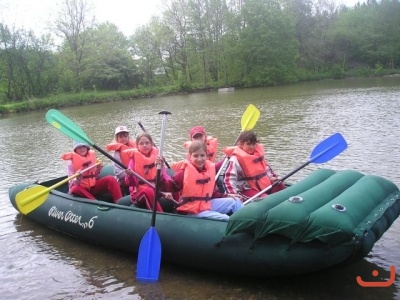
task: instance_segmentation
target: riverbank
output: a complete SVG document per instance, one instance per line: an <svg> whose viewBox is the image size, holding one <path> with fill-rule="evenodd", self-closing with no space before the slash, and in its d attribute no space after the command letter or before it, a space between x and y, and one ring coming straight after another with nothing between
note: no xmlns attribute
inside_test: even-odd
<svg viewBox="0 0 400 300"><path fill-rule="evenodd" d="M44 98L35 98L25 101L0 104L0 115L39 110L46 110L51 108L72 107L70 106L88 105L98 103L112 102L137 99L150 98L172 95L186 94L190 93L216 91L218 88L194 89L189 91L179 90L178 88L170 87L156 87L149 89L138 89L122 91L91 91L72 94L63 94L55 95Z"/></svg>
<svg viewBox="0 0 400 300"><path fill-rule="evenodd" d="M180 91L165 87L157 87L159 88L145 89L139 89L123 91L109 91L105 92L101 91L90 91L73 94L63 94L55 95L44 98L36 98L25 101L0 104L0 114L8 114L53 108L70 107L68 106L88 105L98 103L120 101L145 98L152 98L158 96L181 93Z"/></svg>
<svg viewBox="0 0 400 300"><path fill-rule="evenodd" d="M35 98L24 101L16 102L12 102L0 104L0 116L2 115L39 110L46 110L52 108L58 108L109 102L148 98L151 98L170 95L204 92L217 91L219 88L199 88L187 90L182 90L177 87L167 86L162 87L142 88L123 91L89 91L73 94L59 94L43 98ZM350 73L345 77L335 79L342 79L360 77ZM380 77L387 77L400 76L400 74L396 73L394 74L379 76ZM328 79L330 78L314 78L313 81L318 80Z"/></svg>

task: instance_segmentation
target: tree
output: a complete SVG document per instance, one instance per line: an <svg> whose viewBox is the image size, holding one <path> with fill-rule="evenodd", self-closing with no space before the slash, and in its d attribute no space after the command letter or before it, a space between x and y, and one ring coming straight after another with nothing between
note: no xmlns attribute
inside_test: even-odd
<svg viewBox="0 0 400 300"><path fill-rule="evenodd" d="M50 50L52 43L49 36L44 36L38 38L30 31L11 29L7 26L0 24L0 84L8 100L17 101L45 95L53 89L56 85L51 72L55 64L54 56Z"/></svg>
<svg viewBox="0 0 400 300"><path fill-rule="evenodd" d="M136 65L129 51L129 44L127 38L118 29L115 25L107 22L97 26L96 28L89 30L89 37L87 41L87 54L83 60L83 64L88 67L82 72L82 79L83 87L87 89L95 87L104 90L114 90L131 88L139 84L136 74Z"/></svg>
<svg viewBox="0 0 400 300"><path fill-rule="evenodd" d="M82 75L87 67L84 63L85 59L88 54L87 44L90 30L95 26L95 18L91 15L92 7L87 0L64 0L63 5L60 9L58 16L54 23L54 29L57 35L64 39L64 43L61 49L61 53L65 55L62 61L66 62L65 68L71 71L75 78L74 91L81 91L82 87Z"/></svg>
<svg viewBox="0 0 400 300"><path fill-rule="evenodd" d="M162 32L168 33L157 18L153 18L150 24L139 27L131 38L132 52L137 59L138 63L138 70L140 74L142 74L144 81L148 87L155 84L156 74L162 75L164 69L164 74L168 77L168 70L164 62L164 58L168 60L168 56L164 53L162 43L163 41Z"/></svg>
<svg viewBox="0 0 400 300"><path fill-rule="evenodd" d="M247 0L242 7L241 15L243 27L240 32L240 37L238 43L238 55L243 58L244 66L243 72L245 84L252 85L274 85L290 81L292 80L295 66L295 58L297 51L297 44L295 38L294 26L290 21L289 16L284 14L280 6L279 1L269 0Z"/></svg>

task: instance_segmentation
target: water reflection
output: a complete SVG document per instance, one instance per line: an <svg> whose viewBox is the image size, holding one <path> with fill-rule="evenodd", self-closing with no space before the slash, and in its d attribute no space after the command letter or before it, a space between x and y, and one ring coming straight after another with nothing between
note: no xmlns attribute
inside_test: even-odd
<svg viewBox="0 0 400 300"><path fill-rule="evenodd" d="M10 295L20 296L32 294L52 299L99 298L104 294L109 298L136 299L273 299L321 299L321 295L331 295L333 299L390 299L399 292L395 284L387 288L373 289L362 288L356 282L356 277L360 276L366 280L386 281L389 277L389 268L364 260L347 267L301 276L281 279L273 278L268 279L231 277L174 266L163 263L161 268L160 281L156 284L142 284L135 281L136 258L130 254L97 246L58 233L43 227L37 227L33 222L26 218L18 215L14 221L14 226L25 241L29 242L32 255L29 262L21 258L10 264L10 269L16 269L20 270L20 276L13 276L16 284L10 287ZM29 284L33 272L37 272L39 267L47 272L40 272L40 280L45 285ZM379 271L380 278L371 278L372 270ZM52 288L44 288L47 282ZM397 279L400 274L397 270ZM18 264L22 260L24 264Z"/></svg>

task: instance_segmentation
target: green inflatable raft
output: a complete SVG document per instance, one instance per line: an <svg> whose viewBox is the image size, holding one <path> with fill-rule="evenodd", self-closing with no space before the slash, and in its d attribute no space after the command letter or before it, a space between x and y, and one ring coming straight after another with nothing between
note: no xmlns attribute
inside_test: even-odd
<svg viewBox="0 0 400 300"><path fill-rule="evenodd" d="M279 192L258 201L253 201L231 216L229 222L207 219L200 219L172 213L157 213L155 229L160 237L162 248L162 262L233 275L266 277L271 276L287 276L303 274L352 263L365 257L371 250L374 244L392 224L400 214L400 191L396 185L381 177L348 170L336 172L328 169L319 169L300 181ZM151 211L130 206L129 196L121 200L119 205L102 200L91 201L83 198L73 197L67 193L67 185L65 184L50 192L44 203L25 216L50 228L87 241L136 253L143 236L151 225ZM15 200L18 193L38 183L25 183L9 188L10 203L18 210ZM67 178L63 177L39 183L40 185L48 187ZM112 173L111 167L104 167L102 175Z"/></svg>

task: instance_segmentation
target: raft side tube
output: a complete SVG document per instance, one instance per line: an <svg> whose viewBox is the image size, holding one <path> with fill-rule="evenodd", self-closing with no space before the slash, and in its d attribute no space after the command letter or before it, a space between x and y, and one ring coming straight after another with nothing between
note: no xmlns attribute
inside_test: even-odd
<svg viewBox="0 0 400 300"><path fill-rule="evenodd" d="M368 231L384 214L389 207L395 204L395 201L389 201L399 190L395 184L381 177L373 175L367 175L362 178L344 192L324 206L310 214L309 221L304 231L297 241L306 242L317 239L329 245L336 245L348 241L361 238L364 232Z"/></svg>
<svg viewBox="0 0 400 300"><path fill-rule="evenodd" d="M304 229L307 224L309 215L314 211L318 209L338 196L363 177L362 173L351 170L347 170L338 172L317 185L295 196L288 199L266 212L264 221L260 229L256 234L256 238L260 238L272 233L279 234L294 240Z"/></svg>
<svg viewBox="0 0 400 300"><path fill-rule="evenodd" d="M254 236L258 230L258 226L262 226L265 218L265 213L289 198L290 197L297 195L324 181L337 172L329 169L317 169L309 175L299 182L279 192L270 195L259 201L254 201L245 206L231 216L226 229L225 236L229 236L241 232L246 232Z"/></svg>

